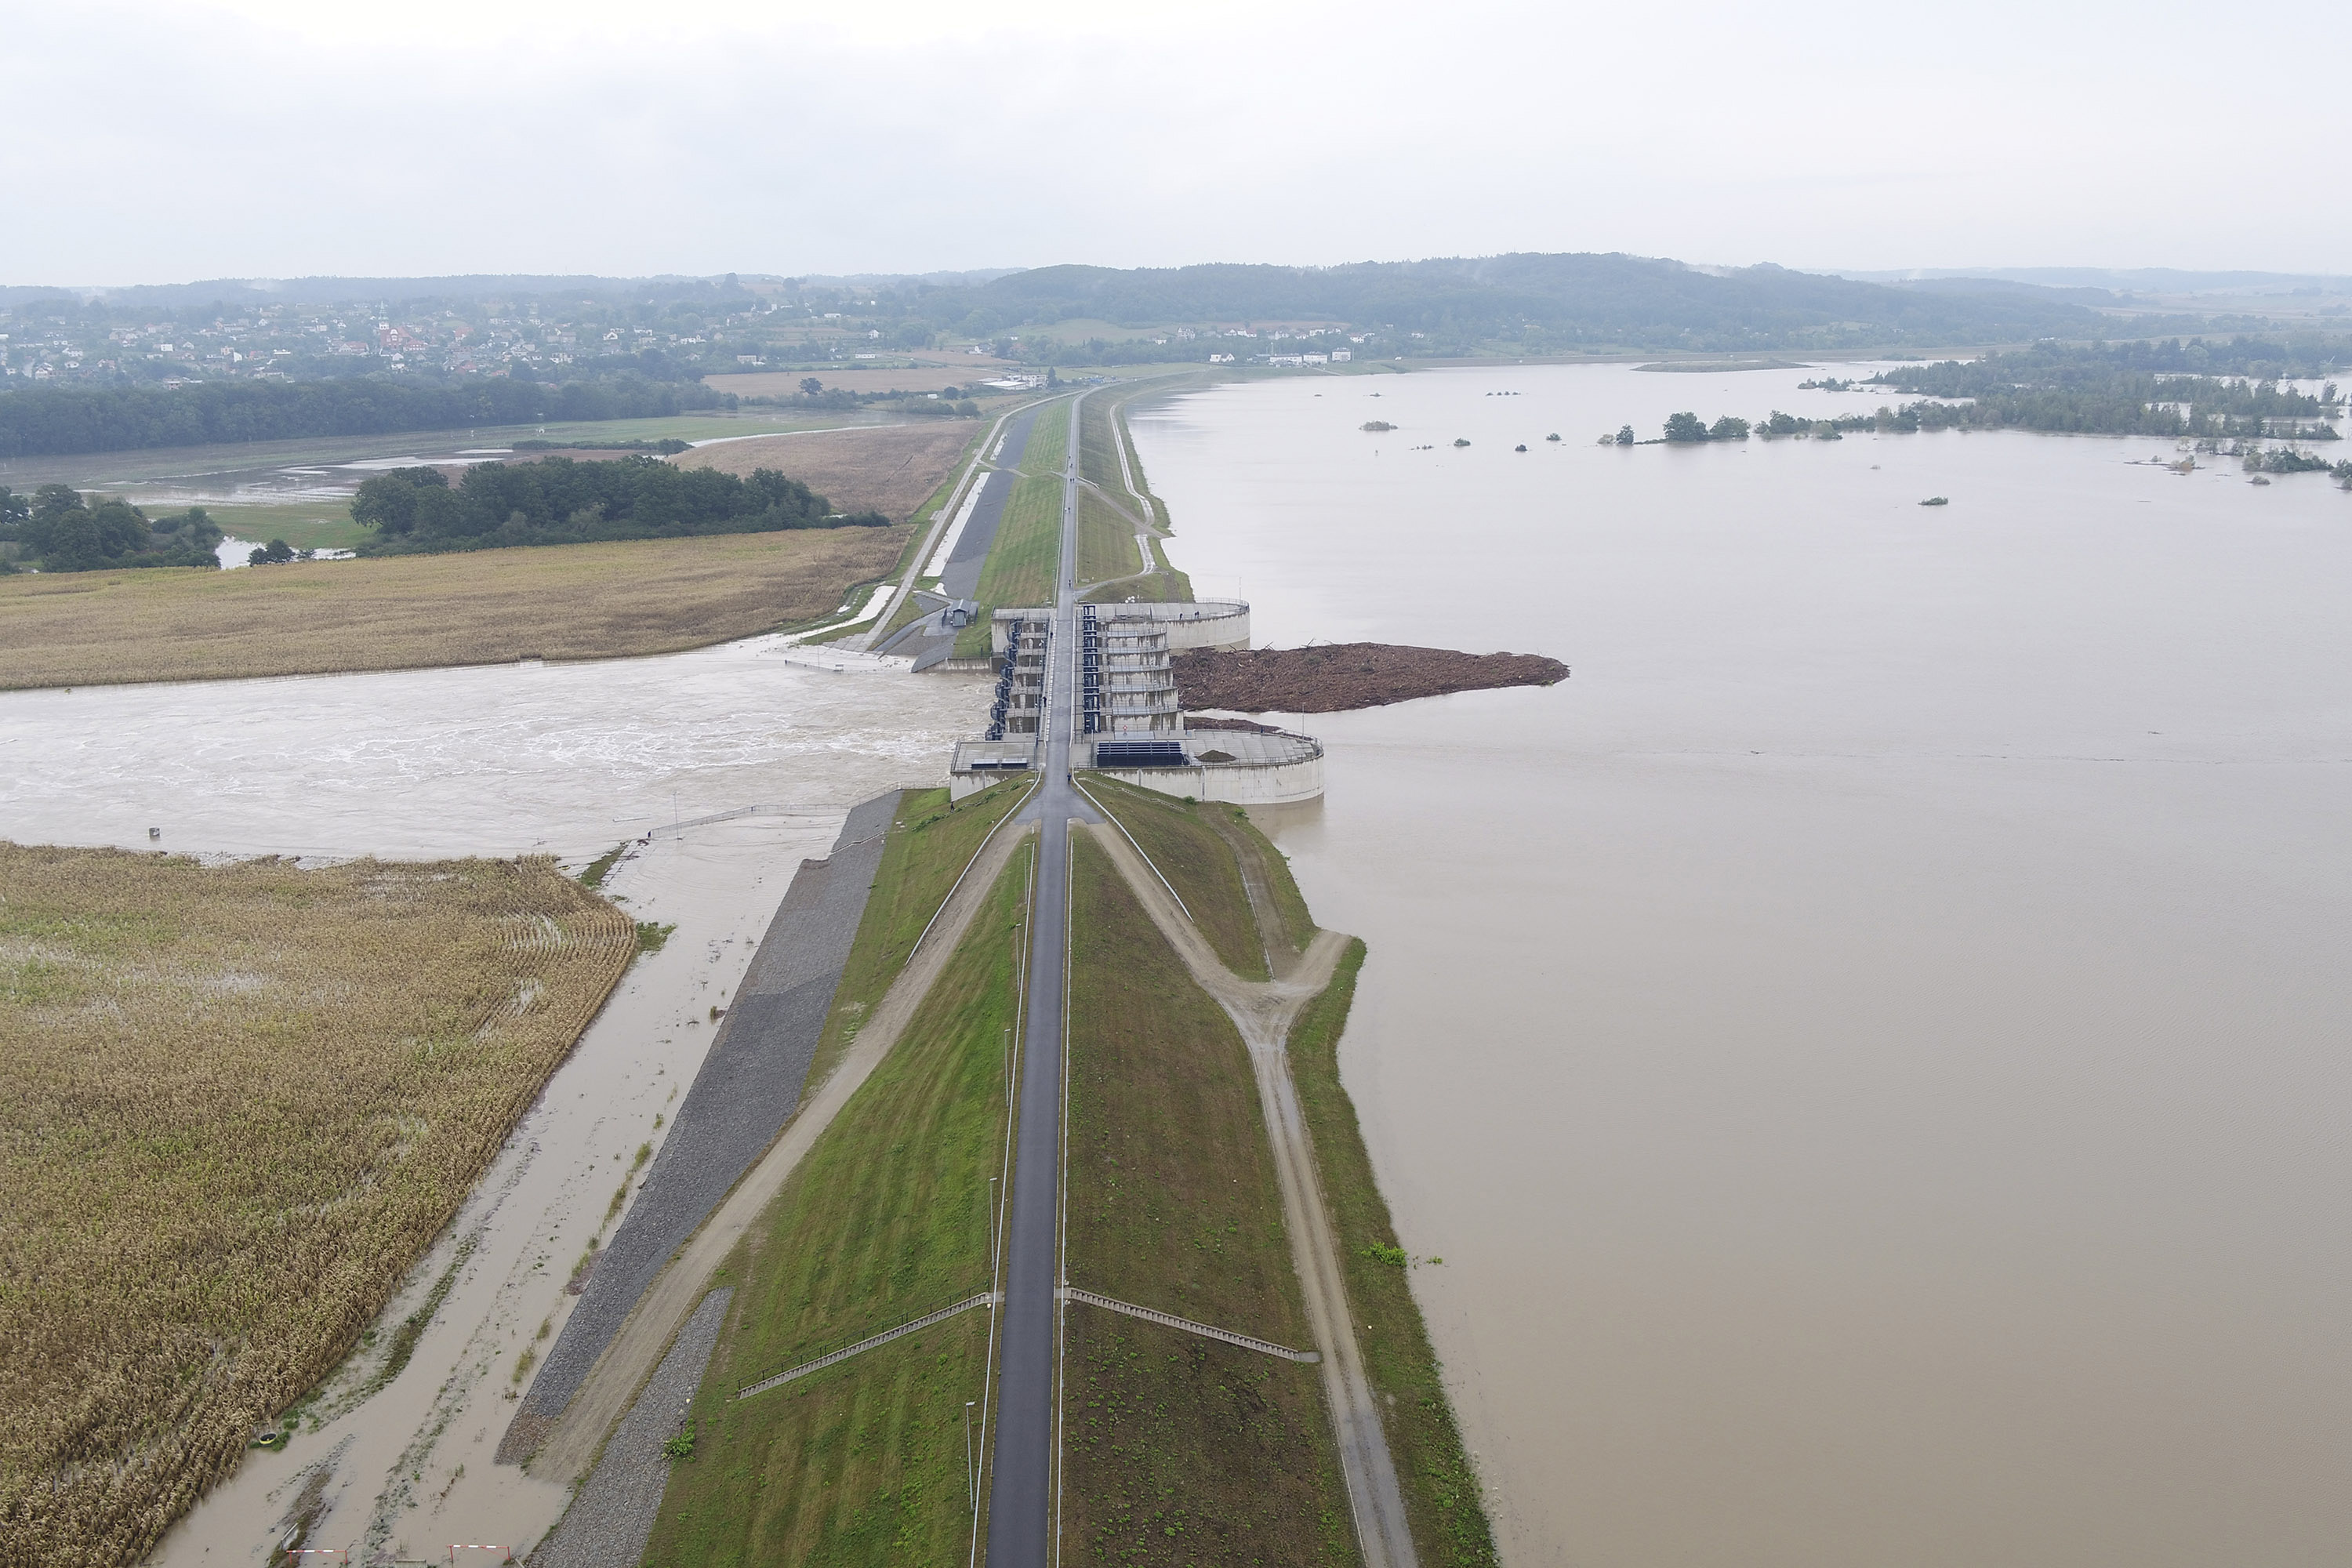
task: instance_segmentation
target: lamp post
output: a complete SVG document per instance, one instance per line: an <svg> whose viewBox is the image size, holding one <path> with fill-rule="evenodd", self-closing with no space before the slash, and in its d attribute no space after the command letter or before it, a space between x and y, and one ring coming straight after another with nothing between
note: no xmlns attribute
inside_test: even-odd
<svg viewBox="0 0 2352 1568"><path fill-rule="evenodd" d="M966 1447L967 1450L966 1469L969 1500L975 1510L977 1504L976 1478L974 1472L971 1431L972 1414L976 1402L967 1402L964 1409Z"/></svg>

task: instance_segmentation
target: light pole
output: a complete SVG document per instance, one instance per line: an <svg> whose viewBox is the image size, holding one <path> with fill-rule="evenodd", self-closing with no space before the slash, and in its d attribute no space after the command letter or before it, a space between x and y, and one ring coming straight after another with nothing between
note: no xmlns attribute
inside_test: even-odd
<svg viewBox="0 0 2352 1568"><path fill-rule="evenodd" d="M992 1176L989 1180L990 1193L988 1220L991 1232L992 1254L992 1289L997 1280L999 1228L995 1197L996 1185L999 1178Z"/></svg>

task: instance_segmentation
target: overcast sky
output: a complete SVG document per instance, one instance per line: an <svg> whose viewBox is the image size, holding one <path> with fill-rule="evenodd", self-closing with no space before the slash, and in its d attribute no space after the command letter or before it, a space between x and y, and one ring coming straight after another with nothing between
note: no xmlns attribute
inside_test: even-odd
<svg viewBox="0 0 2352 1568"><path fill-rule="evenodd" d="M821 272L1242 260L1304 263L1524 250L1621 250L1706 262L1852 268L2081 265L2352 271L2352 214L2340 173L2352 124L2352 5L2292 0L2251 9L2101 0L1517 4L1185 0L1182 5L633 4L592 0L0 1L0 283L101 284L313 274Z"/></svg>

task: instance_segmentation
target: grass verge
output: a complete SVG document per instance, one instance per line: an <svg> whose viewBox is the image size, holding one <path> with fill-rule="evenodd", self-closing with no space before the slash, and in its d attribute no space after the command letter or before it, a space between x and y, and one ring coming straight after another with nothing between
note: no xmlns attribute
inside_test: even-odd
<svg viewBox="0 0 2352 1568"><path fill-rule="evenodd" d="M863 916L816 1048L808 1081L821 1084L903 968L917 942L990 833L1026 796L1026 783L1013 779L956 803L944 787L903 793Z"/></svg>
<svg viewBox="0 0 2352 1568"><path fill-rule="evenodd" d="M1340 1083L1337 1056L1366 948L1352 941L1329 986L1303 1011L1292 1030L1287 1048L1302 1110L1310 1132L1328 1211L1335 1226L1368 1376L1385 1410L1385 1426L1421 1562L1429 1568L1486 1568L1497 1561L1492 1529L1443 1383L1440 1367L1409 1284L1410 1260L1400 1247L1363 1143L1354 1108Z"/></svg>
<svg viewBox="0 0 2352 1568"><path fill-rule="evenodd" d="M1102 850L1083 835L1074 843L1067 1246L1074 1285L1295 1347L1309 1342L1270 1150L1246 1048L1221 1008L1195 984ZM1315 1369L1095 1309L1069 1309L1065 1439L1064 1539L1076 1563L1349 1563L1358 1560L1345 1495Z"/></svg>
<svg viewBox="0 0 2352 1568"><path fill-rule="evenodd" d="M1188 804L1099 775L1088 775L1086 786L1166 879L1224 964L1243 978L1260 981L1269 978L1265 946L1234 854L1210 818L1212 814L1233 809L1215 805Z"/></svg>
<svg viewBox="0 0 2352 1568"><path fill-rule="evenodd" d="M285 1409L349 1353L461 1201L636 952L632 922L543 859L387 865L368 859L311 871L272 858L208 868L184 858L0 846L0 1562L68 1565L134 1563L205 1489L233 1468L261 1419Z"/></svg>
<svg viewBox="0 0 2352 1568"><path fill-rule="evenodd" d="M1137 555L1134 529L1096 493L1083 489L1078 491L1076 579L1083 583L1131 576L1144 569Z"/></svg>
<svg viewBox="0 0 2352 1568"><path fill-rule="evenodd" d="M961 1562L969 1543L971 1517L963 1474L965 1401L981 1398L990 1315L979 1310L745 1401L729 1398L740 1386L990 1288L990 1178L1000 1172L1006 1126L1004 1081L1031 849L1024 847L996 883L903 1039L845 1108L713 1279L738 1286L710 1369L693 1403L695 1453L674 1466L645 1561L653 1563L882 1563ZM886 870L877 896L896 893Z"/></svg>
<svg viewBox="0 0 2352 1568"><path fill-rule="evenodd" d="M293 564L226 572L172 568L0 577L0 689L309 674L508 662L531 657L564 659L650 655L699 647L830 616L854 584L876 579L902 551L908 531L903 525L558 546Z"/></svg>

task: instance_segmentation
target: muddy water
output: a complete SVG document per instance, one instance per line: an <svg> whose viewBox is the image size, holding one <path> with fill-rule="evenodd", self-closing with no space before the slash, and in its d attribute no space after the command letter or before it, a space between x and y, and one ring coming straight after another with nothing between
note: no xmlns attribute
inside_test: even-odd
<svg viewBox="0 0 2352 1568"><path fill-rule="evenodd" d="M1330 742L1328 796L1276 825L1319 918L1371 943L1343 1064L1408 1247L1444 1259L1414 1273L1514 1563L1737 1568L2337 1562L2352 1552L2352 1247L2345 951L2351 931L2352 499L2318 478L2250 487L2232 462L2184 479L2130 460L2175 456L2167 443L1957 434L1683 448L1595 447L1623 422L1654 433L1667 413L1819 413L1877 401L1794 390L1803 373L1661 374L1611 368L1497 369L1228 386L1138 416L1138 442L1200 592L1246 590L1261 641L1370 638L1560 656L1572 681L1302 721Z"/></svg>
<svg viewBox="0 0 2352 1568"><path fill-rule="evenodd" d="M709 1008L726 1005L802 858L827 854L849 805L901 783L941 783L949 746L976 725L983 688L959 679L806 668L762 641L655 660L0 695L0 834L25 842L106 843L199 853L428 856L539 851L580 863L626 839L640 839L604 884L636 918L676 926L664 950L638 962L377 1326L379 1345L455 1271L407 1366L372 1397L359 1394L383 1369L380 1352L363 1352L327 1384L312 1415L283 1453L256 1452L167 1536L152 1561L173 1564L254 1564L307 1518L310 1544L359 1547L353 1556L439 1560L450 1541L528 1546L559 1516L568 1489L490 1462L520 1388L514 1371L526 1348L543 1353L574 1300L563 1287L592 1237L610 1238L609 1206L645 1143L656 1150L713 1034ZM666 825L756 803L790 809L674 829Z"/></svg>

